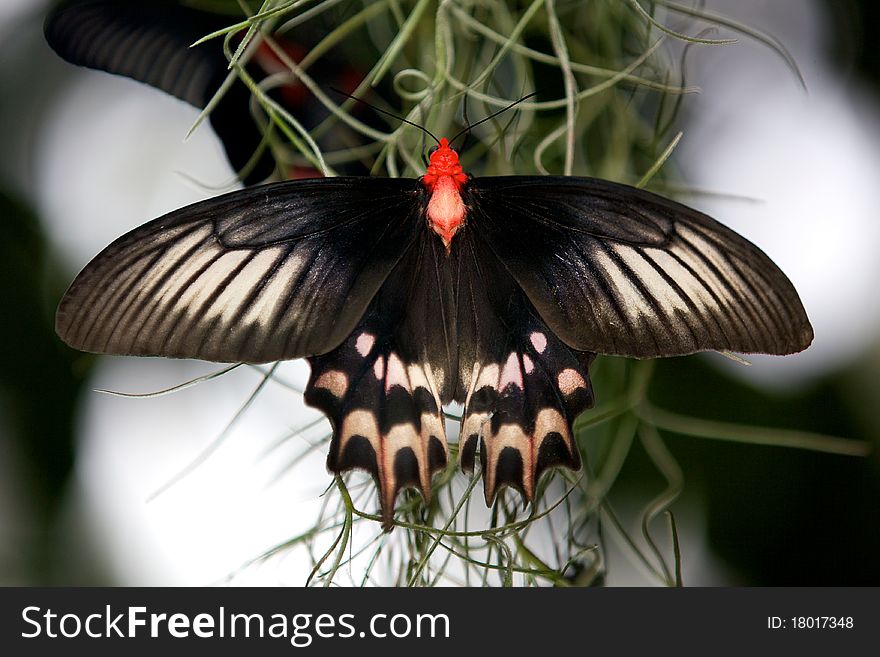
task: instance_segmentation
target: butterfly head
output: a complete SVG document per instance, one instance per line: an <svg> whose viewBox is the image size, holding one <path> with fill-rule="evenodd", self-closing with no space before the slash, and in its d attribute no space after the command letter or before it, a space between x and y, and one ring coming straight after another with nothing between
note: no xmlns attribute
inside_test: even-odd
<svg viewBox="0 0 880 657"><path fill-rule="evenodd" d="M443 178L449 178L458 189L467 181L468 175L463 171L458 154L450 145L446 137L440 139L437 147L433 149L430 155L428 168L422 179L423 183L432 191L439 180Z"/></svg>

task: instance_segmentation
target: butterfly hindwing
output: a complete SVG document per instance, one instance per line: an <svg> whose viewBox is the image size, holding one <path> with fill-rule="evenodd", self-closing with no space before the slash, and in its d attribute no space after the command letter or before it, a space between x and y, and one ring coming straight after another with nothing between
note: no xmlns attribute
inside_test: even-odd
<svg viewBox="0 0 880 657"><path fill-rule="evenodd" d="M330 471L338 474L354 468L369 471L378 483L381 511L386 529L390 528L397 494L404 488L417 488L428 501L431 496L431 477L448 463L448 451L442 406L453 399L455 363L446 348L457 346L454 331L449 338L449 313L449 267L441 246L438 250L423 221L419 221L416 240L391 272L357 327L340 347L327 354L309 359L312 370L305 397L307 403L322 410L332 422L333 434L327 463Z"/></svg>
<svg viewBox="0 0 880 657"><path fill-rule="evenodd" d="M411 487L419 489L426 501L431 498L431 480L434 473L444 468L449 457L441 404L431 364L423 360L406 358L397 347L389 316L383 315L379 303L374 303L361 322L342 345L328 354L310 358L311 374L305 395L306 403L324 412L330 420L333 432L327 463L329 470L335 474L358 468L369 472L378 484L381 511L386 529L390 528L395 501L400 490Z"/></svg>
<svg viewBox="0 0 880 657"><path fill-rule="evenodd" d="M580 468L580 460L572 429L574 418L593 404L588 369L594 354L573 350L553 335L519 287L475 233L464 228L448 253L438 238L423 225L413 245L391 273L353 334L335 351L310 359L312 370L305 401L326 413L334 430L327 466L335 474L357 468L370 472L378 482L384 526L390 527L395 500L402 487L417 487L428 500L432 475L446 464L447 451L441 406L457 400L465 405L459 450L462 468L471 472L479 445L487 503L492 503L499 489L507 485L520 491L527 501L533 500L540 475L551 467Z"/></svg>
<svg viewBox="0 0 880 657"><path fill-rule="evenodd" d="M69 345L85 351L129 355L153 355L230 362L264 362L326 353L342 343L351 333L384 280L411 245L419 227L423 201L416 180L328 178L272 184L238 191L183 208L146 224L116 240L86 266L71 285L56 311L56 331Z"/></svg>
<svg viewBox="0 0 880 657"><path fill-rule="evenodd" d="M465 472L473 469L477 445L480 449L485 499L491 505L501 487L509 486L518 490L526 501L533 501L540 476L553 466L579 470L580 458L571 424L579 414L593 405L593 399L588 370L595 354L575 350L567 346L550 331L519 286L473 227L466 227L460 237L462 286L459 291L458 323L460 387L459 398L465 405L460 435L460 461Z"/></svg>
<svg viewBox="0 0 880 657"><path fill-rule="evenodd" d="M525 333L510 339L504 347L497 345L475 364L465 405L461 431L461 459L463 470L473 470L474 451L479 443L486 503L491 505L501 487L510 486L518 490L528 503L534 499L538 481L544 472L554 467L580 468L580 459L572 426L576 417L594 404L588 371L594 354L572 350L561 342L539 320L529 324Z"/></svg>
<svg viewBox="0 0 880 657"><path fill-rule="evenodd" d="M512 176L474 179L469 186L469 221L524 290L550 329L572 348L614 355L645 357L682 355L705 350L727 350L746 353L789 354L805 349L812 339L812 330L796 291L782 272L760 249L706 215L654 194L623 185L589 178Z"/></svg>

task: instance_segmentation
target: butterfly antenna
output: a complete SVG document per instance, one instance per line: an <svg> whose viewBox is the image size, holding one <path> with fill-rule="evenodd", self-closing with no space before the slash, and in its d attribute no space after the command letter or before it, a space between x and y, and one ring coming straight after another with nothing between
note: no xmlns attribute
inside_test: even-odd
<svg viewBox="0 0 880 657"><path fill-rule="evenodd" d="M463 134L468 133L475 127L484 123L507 111L517 105L535 96L540 92L535 91L522 97L501 109L482 119L473 124L469 124L452 138L449 141L450 145Z"/></svg>
<svg viewBox="0 0 880 657"><path fill-rule="evenodd" d="M471 125L468 117L467 106L468 95L465 93L463 101L463 118L465 123L467 127L464 129L466 130L464 140L459 150L463 152L466 151L467 143L471 135Z"/></svg>
<svg viewBox="0 0 880 657"><path fill-rule="evenodd" d="M380 108L356 96L347 93L333 87L329 88L336 93L354 100L369 107L375 111L384 114L404 123L410 125L419 129L439 144L439 139L425 127L408 120L405 118Z"/></svg>

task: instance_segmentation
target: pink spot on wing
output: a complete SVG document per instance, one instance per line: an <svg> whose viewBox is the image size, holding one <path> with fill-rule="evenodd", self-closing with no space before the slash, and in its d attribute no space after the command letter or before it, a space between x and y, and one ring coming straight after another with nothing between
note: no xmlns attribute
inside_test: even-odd
<svg viewBox="0 0 880 657"><path fill-rule="evenodd" d="M534 370L534 364L531 358L527 354L523 354L523 363L526 374L531 374Z"/></svg>
<svg viewBox="0 0 880 657"><path fill-rule="evenodd" d="M375 336L363 332L358 338L356 342L356 348L358 352L362 357L366 357L372 349L375 342Z"/></svg>
<svg viewBox="0 0 880 657"><path fill-rule="evenodd" d="M397 385L402 386L406 391L410 389L408 376L405 367L399 357L392 352L388 357L385 386L386 392L391 389L392 386Z"/></svg>
<svg viewBox="0 0 880 657"><path fill-rule="evenodd" d="M533 332L530 336L530 340L533 346L538 353L543 353L547 346L547 340L546 335L540 332Z"/></svg>
<svg viewBox="0 0 880 657"><path fill-rule="evenodd" d="M584 378L575 369L567 368L560 372L557 379L558 386L561 392L565 395L571 395L579 389L587 387Z"/></svg>
<svg viewBox="0 0 880 657"><path fill-rule="evenodd" d="M507 385L512 384L522 390L523 384L522 373L516 353L512 352L507 360L500 377L498 389L503 390Z"/></svg>
<svg viewBox="0 0 880 657"><path fill-rule="evenodd" d="M377 380L383 379L385 367L384 362L384 357L380 355L375 362L373 368L374 374Z"/></svg>

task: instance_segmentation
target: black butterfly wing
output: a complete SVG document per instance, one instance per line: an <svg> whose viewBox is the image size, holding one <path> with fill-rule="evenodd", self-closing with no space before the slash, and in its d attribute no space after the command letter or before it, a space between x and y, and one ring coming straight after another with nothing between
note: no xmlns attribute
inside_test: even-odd
<svg viewBox="0 0 880 657"><path fill-rule="evenodd" d="M370 472L377 481L385 526L390 528L395 499L402 488L415 487L428 499L432 475L446 465L448 452L441 406L455 400L465 403L459 452L463 469L472 471L478 444L483 468L485 498L490 505L500 488L508 485L520 491L526 500L533 499L538 479L547 469L561 465L577 470L580 461L571 426L577 415L593 404L588 369L594 354L573 350L552 334L516 282L475 232L462 228L448 253L440 240L422 221L416 240L388 278L350 337L337 350L309 359L313 370L305 394L306 402L325 412L334 428L327 469L339 473L356 467Z"/></svg>
<svg viewBox="0 0 880 657"><path fill-rule="evenodd" d="M396 497L402 488L417 488L427 501L431 497L431 476L447 464L448 450L441 405L451 401L456 386L457 348L450 270L445 249L423 220L419 221L416 240L388 277L359 324L340 348L309 360L313 370L304 396L307 403L326 413L334 429L327 462L329 471L339 473L355 468L368 471L377 482L384 527L390 530Z"/></svg>
<svg viewBox="0 0 880 657"><path fill-rule="evenodd" d="M623 185L589 178L515 176L473 179L468 188L469 221L516 280L554 334L575 349L634 357L677 356L705 350L727 350L746 353L790 354L808 347L814 335L802 304L790 281L759 248L704 214L654 194Z"/></svg>
<svg viewBox="0 0 880 657"><path fill-rule="evenodd" d="M513 486L531 501L541 473L554 466L580 467L571 424L593 402L588 370L595 352L645 357L717 349L789 353L806 347L813 335L799 299L787 279L758 248L704 215L646 192L591 179L514 177L472 180L464 192L469 215L448 250L425 222L427 194L420 181L354 178L288 182L236 192L171 213L118 239L83 270L63 299L57 315L57 332L71 345L88 351L254 362L308 356L312 367L305 401L327 413L334 429L327 467L335 473L362 467L378 480L384 525L390 527L395 498L402 487L416 487L429 497L431 476L446 464L448 454L441 406L454 400L464 402L460 449L462 467L471 470L479 443L486 499L490 504L502 486Z"/></svg>
<svg viewBox="0 0 880 657"><path fill-rule="evenodd" d="M446 466L448 449L437 380L438 374L424 358L405 358L393 328L396 318L384 312L380 304L374 303L349 337L340 347L327 354L310 358L311 374L305 393L305 403L322 410L334 428L326 465L331 472L340 473L357 468L369 472L377 482L384 527L390 530L395 501L400 489L416 487L427 501L431 498L431 477Z"/></svg>
<svg viewBox="0 0 880 657"><path fill-rule="evenodd" d="M129 355L181 357L226 362L266 362L325 353L339 346L351 333L390 272L411 245L423 222L423 194L416 180L369 178L325 178L272 184L244 189L183 208L146 224L117 239L84 268L64 295L56 314L56 331L67 344L84 351Z"/></svg>
<svg viewBox="0 0 880 657"><path fill-rule="evenodd" d="M45 23L45 35L49 44L62 58L71 63L128 77L162 90L200 109L204 108L228 75L228 63L218 40L191 49L191 44L205 35L229 25L229 18L190 8L173 1L72 0L59 4L49 15ZM237 171L244 170L264 138L249 112L250 93L242 82L235 80L209 117L212 126L222 142L231 165ZM275 161L265 149L242 181L252 184L266 179L275 170Z"/></svg>
<svg viewBox="0 0 880 657"><path fill-rule="evenodd" d="M500 488L507 486L517 489L526 501L533 501L539 478L548 469L561 466L577 470L581 465L572 425L578 415L594 404L588 369L595 354L573 349L560 340L548 327L518 284L491 250L490 246L470 224L464 228L461 237L460 269L462 273L458 304L460 388L455 397L465 403L460 435L460 459L463 470L473 470L476 447L479 443L486 503L491 504Z"/></svg>

